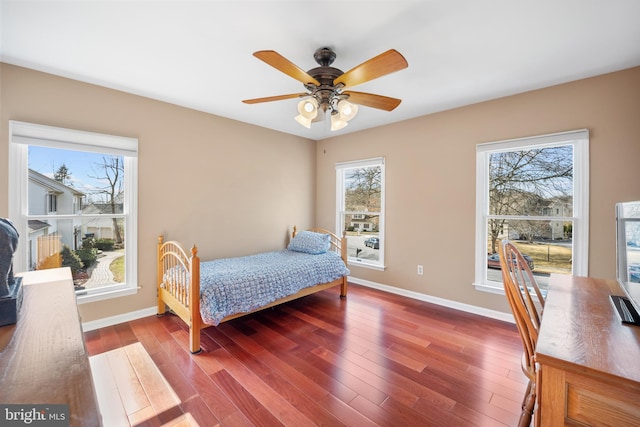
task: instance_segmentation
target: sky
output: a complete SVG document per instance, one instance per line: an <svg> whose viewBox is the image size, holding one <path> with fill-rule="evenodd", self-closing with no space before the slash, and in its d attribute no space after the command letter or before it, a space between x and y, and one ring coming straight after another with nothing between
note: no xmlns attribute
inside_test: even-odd
<svg viewBox="0 0 640 427"><path fill-rule="evenodd" d="M94 178L104 176L104 171L98 165L103 164L103 157L110 157L104 154L43 147L31 145L29 149L28 162L29 168L46 176L53 179L54 174L63 163L67 168L70 174L70 179L65 184L88 195L96 192L101 188L106 187L105 181Z"/></svg>

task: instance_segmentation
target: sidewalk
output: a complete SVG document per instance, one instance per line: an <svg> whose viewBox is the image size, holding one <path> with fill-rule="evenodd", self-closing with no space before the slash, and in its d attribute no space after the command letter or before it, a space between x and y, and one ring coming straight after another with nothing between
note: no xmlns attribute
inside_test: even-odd
<svg viewBox="0 0 640 427"><path fill-rule="evenodd" d="M109 252L103 251L96 261L95 265L92 269L90 278L83 284L85 289L100 287L108 284L112 284L114 279L109 267L112 261L117 258L124 255L123 252L111 251Z"/></svg>

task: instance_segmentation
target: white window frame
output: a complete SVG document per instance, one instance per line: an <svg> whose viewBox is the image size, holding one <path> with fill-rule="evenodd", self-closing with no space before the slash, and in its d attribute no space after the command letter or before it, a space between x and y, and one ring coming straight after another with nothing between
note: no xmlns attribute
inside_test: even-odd
<svg viewBox="0 0 640 427"><path fill-rule="evenodd" d="M573 221L573 242L572 275L588 276L589 224L589 132L586 128L572 131L478 144L476 152L476 211L475 278L474 285L477 290L500 294L504 294L504 288L502 282L490 281L486 279L487 262L487 226L489 217L489 160L491 153L568 145L573 145L573 216L568 218L559 218ZM547 217L541 216L534 219L541 219L558 220L558 217ZM515 217L512 219L532 219L525 217Z"/></svg>
<svg viewBox="0 0 640 427"><path fill-rule="evenodd" d="M45 202L46 206L46 212L49 214L54 214L57 212L57 196L55 193L50 192L46 194L46 198ZM54 205L56 208L52 209Z"/></svg>
<svg viewBox="0 0 640 427"><path fill-rule="evenodd" d="M125 283L87 291L77 297L78 303L83 303L134 294L138 291L137 270L137 184L138 180L137 163L138 139L55 127L17 121L9 121L9 216L20 234L18 248L14 256L14 272L27 271L28 267L28 184L28 146L33 145L53 148L92 152L123 156L125 172L124 192L125 198L124 213L116 215L125 219L125 241L127 246L125 253ZM80 214L66 217L78 217Z"/></svg>
<svg viewBox="0 0 640 427"><path fill-rule="evenodd" d="M381 203L379 219L379 237L378 262L373 262L369 260L348 256L348 264L351 265L379 270L385 269L385 202L385 157L373 158L355 161L341 162L336 164L336 234L341 236L345 226L343 223L345 209L344 204L344 170L374 166L380 166L381 170Z"/></svg>

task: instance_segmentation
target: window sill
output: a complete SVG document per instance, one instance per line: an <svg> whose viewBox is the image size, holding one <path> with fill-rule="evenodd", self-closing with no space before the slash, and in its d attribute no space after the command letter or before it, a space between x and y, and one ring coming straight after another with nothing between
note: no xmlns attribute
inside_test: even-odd
<svg viewBox="0 0 640 427"><path fill-rule="evenodd" d="M475 289L479 291L486 292L498 295L506 296L504 289L500 283L500 287L495 286L486 284L482 284L474 283ZM534 301L538 302L539 300L536 295L533 294L532 288L529 288L529 291ZM547 294L547 289L540 289L544 299Z"/></svg>
<svg viewBox="0 0 640 427"><path fill-rule="evenodd" d="M473 284L475 288L475 289L479 291L486 292L499 295L505 295L504 290L504 289L500 283L500 287L494 285L490 285L485 283L475 283Z"/></svg>
<svg viewBox="0 0 640 427"><path fill-rule="evenodd" d="M139 287L129 287L117 289L107 290L101 292L96 292L84 294L77 294L77 303L81 304L104 300L125 296L136 294L138 291Z"/></svg>
<svg viewBox="0 0 640 427"><path fill-rule="evenodd" d="M363 260L355 259L349 259L348 262L348 266L355 267L359 267L371 269L379 271L384 271L386 268L386 266L369 263Z"/></svg>

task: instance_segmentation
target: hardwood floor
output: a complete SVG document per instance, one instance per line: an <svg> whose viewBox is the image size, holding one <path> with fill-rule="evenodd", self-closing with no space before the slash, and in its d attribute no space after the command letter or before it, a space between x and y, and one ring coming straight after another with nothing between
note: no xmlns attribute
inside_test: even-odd
<svg viewBox="0 0 640 427"><path fill-rule="evenodd" d="M191 355L188 350L188 336L184 324L175 316L151 317L84 333L105 426L245 426L343 426L512 426L517 424L526 380L520 369L521 341L514 325L351 284L347 300L339 300L337 287L284 305L205 329L202 333L202 354Z"/></svg>

